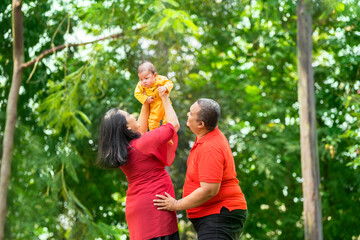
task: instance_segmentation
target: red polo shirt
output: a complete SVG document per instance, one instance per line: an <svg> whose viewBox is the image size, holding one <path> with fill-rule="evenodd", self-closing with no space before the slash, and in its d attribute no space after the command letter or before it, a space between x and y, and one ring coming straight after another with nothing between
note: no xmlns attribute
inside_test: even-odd
<svg viewBox="0 0 360 240"><path fill-rule="evenodd" d="M192 208L187 210L188 218L197 218L213 214L219 214L221 209L223 206L227 208L231 211L235 209L241 209L246 210L247 208L245 197L240 188L238 179L236 177L235 165L233 155L228 141L222 132L216 127L216 129L208 133L198 141L197 137L191 151L187 163L187 170L186 177L183 189L183 197L185 197L191 193L196 189L200 187L200 182L213 183L221 183L220 189L217 195L198 207Z"/></svg>

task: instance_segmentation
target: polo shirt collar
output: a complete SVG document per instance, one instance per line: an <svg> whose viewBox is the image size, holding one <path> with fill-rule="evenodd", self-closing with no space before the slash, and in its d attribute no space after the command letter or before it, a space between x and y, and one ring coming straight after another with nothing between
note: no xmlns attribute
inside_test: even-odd
<svg viewBox="0 0 360 240"><path fill-rule="evenodd" d="M216 126L216 127L213 131L209 132L203 137L198 140L198 138L196 137L194 145L195 146L199 144L201 144L213 136L217 135L220 131L218 128L218 126Z"/></svg>

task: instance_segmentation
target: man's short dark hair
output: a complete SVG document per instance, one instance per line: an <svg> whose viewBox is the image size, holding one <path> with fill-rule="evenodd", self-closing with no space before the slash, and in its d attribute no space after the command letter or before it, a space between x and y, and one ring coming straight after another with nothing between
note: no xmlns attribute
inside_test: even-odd
<svg viewBox="0 0 360 240"><path fill-rule="evenodd" d="M197 121L203 121L205 125L206 129L211 130L211 131L215 129L217 125L220 113L220 108L219 104L215 101L211 99L203 98L200 99L195 102L200 106L200 110L197 114Z"/></svg>

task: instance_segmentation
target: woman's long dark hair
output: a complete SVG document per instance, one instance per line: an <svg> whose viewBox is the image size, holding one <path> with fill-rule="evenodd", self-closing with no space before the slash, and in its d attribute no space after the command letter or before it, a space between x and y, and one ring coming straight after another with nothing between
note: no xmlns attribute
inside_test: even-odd
<svg viewBox="0 0 360 240"><path fill-rule="evenodd" d="M126 125L127 125L126 117L124 115L119 109L113 108L108 111L102 119L100 127L100 131L99 146L98 154L97 165L103 168L117 168L126 164L127 162L128 151L127 148L131 140L135 139L140 137L140 134L128 129Z"/></svg>

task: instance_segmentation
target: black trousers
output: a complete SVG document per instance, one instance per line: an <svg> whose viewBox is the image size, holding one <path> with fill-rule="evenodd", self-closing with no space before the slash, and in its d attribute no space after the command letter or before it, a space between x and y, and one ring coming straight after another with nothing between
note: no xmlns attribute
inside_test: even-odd
<svg viewBox="0 0 360 240"><path fill-rule="evenodd" d="M230 212L227 208L223 207L221 210L220 214L214 214L199 218L193 218L189 219L192 223L196 231L198 236L198 240L236 240L240 239L246 220L247 216L247 210L234 210Z"/></svg>

